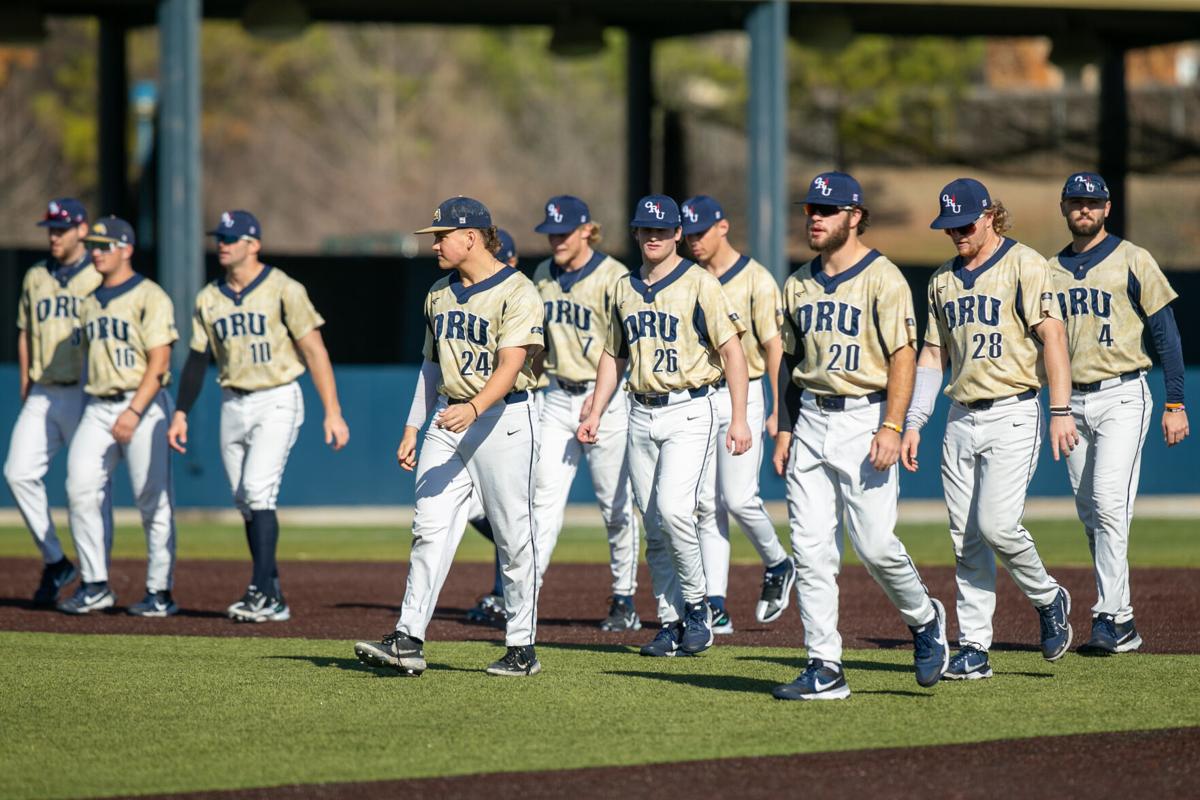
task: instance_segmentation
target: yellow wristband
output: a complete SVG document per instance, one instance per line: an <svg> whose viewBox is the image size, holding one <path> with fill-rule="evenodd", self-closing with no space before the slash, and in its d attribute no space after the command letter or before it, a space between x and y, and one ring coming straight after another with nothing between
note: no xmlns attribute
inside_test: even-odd
<svg viewBox="0 0 1200 800"><path fill-rule="evenodd" d="M1184 403L1166 403L1165 408L1169 410L1180 409L1184 409Z"/></svg>
<svg viewBox="0 0 1200 800"><path fill-rule="evenodd" d="M899 434L903 434L903 430L901 426L897 424L885 421L880 426L894 431Z"/></svg>

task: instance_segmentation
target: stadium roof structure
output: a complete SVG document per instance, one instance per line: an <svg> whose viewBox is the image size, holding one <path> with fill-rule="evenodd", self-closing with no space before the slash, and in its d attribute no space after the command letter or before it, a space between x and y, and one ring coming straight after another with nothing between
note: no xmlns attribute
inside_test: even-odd
<svg viewBox="0 0 1200 800"><path fill-rule="evenodd" d="M786 154L786 37L835 49L857 34L968 36L1049 36L1058 52L1100 63L1099 165L1116 200L1109 227L1122 233L1129 122L1123 57L1129 48L1200 38L1200 0L738 0L455 0L451 3L414 0L33 0L23 5L5 3L0 9L0 40L15 14L40 26L40 15L89 15L100 20L100 181L102 206L115 210L125 208L128 108L125 32L132 26L155 25L160 29L157 226L159 277L174 299L179 320L190 317L190 301L203 282L202 222L200 218L200 155L199 26L202 18L240 19L248 30L269 33L314 22L456 25L542 25L555 29L550 48L595 47L605 26L628 30L626 117L629 154L626 193L630 203L650 191L652 83L651 56L654 39L737 28L749 33L747 125L749 202L747 221L752 253L779 273L786 268Z"/></svg>

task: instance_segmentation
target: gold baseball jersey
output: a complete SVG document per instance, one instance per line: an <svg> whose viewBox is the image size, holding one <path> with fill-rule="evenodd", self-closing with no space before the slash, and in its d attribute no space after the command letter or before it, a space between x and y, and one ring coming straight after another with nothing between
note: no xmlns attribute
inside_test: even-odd
<svg viewBox="0 0 1200 800"><path fill-rule="evenodd" d="M1154 259L1146 250L1110 234L1091 250L1076 254L1068 247L1050 259L1059 310L1066 324L1073 383L1092 383L1133 371L1150 369L1151 360L1144 347L1144 320L1169 304L1177 295Z"/></svg>
<svg viewBox="0 0 1200 800"><path fill-rule="evenodd" d="M1046 260L1031 248L1005 237L994 254L976 270L963 269L961 256L944 263L931 278L928 291L929 319L925 337L926 344L948 348L951 367L950 383L945 392L952 399L963 403L1007 397L1042 386L1040 344L1032 329L1047 317L1062 319L1054 294L1053 278Z"/></svg>
<svg viewBox="0 0 1200 800"><path fill-rule="evenodd" d="M745 329L737 313L731 308L718 280L701 267L685 259L670 274L653 284L646 284L638 272L628 274L616 283L605 350L615 357L628 359L629 378L625 388L634 393L664 393L712 384L724 376L719 347L732 337L741 335Z"/></svg>
<svg viewBox="0 0 1200 800"><path fill-rule="evenodd" d="M147 352L153 348L170 345L178 339L172 302L164 289L138 273L117 287L99 287L81 303L80 320L83 342L87 357L87 381L85 392L94 396L106 396L137 389L144 375L147 365ZM162 385L168 385L170 376L168 371L162 378Z"/></svg>
<svg viewBox="0 0 1200 800"><path fill-rule="evenodd" d="M567 381L579 383L594 380L608 330L608 311L611 307L613 290L617 282L629 272L622 263L600 252L595 252L590 260L577 271L566 271L554 264L552 259L545 260L536 268L533 280L544 304L544 322L546 341L545 371Z"/></svg>
<svg viewBox="0 0 1200 800"><path fill-rule="evenodd" d="M191 349L198 352L213 352L218 368L218 381L221 386L253 391L276 387L293 381L306 370L294 342L324 324L324 320L314 307L303 285L279 269L264 265L262 272L239 293L231 289L223 276L205 286L197 296L193 315Z"/></svg>
<svg viewBox="0 0 1200 800"><path fill-rule="evenodd" d="M731 307L747 328L741 340L751 380L762 377L766 370L765 354L763 343L780 334L783 311L779 286L769 271L761 263L744 254L718 279Z"/></svg>
<svg viewBox="0 0 1200 800"><path fill-rule="evenodd" d="M84 298L100 285L102 278L91 262L90 255L86 255L82 261L73 266L61 265L52 260L43 261L30 268L24 278L18 307L17 327L29 336L29 379L35 383L56 384L76 384L81 379L83 352L80 346L79 307Z"/></svg>
<svg viewBox="0 0 1200 800"><path fill-rule="evenodd" d="M785 281L783 292L784 322L782 335L784 352L801 357L791 376L794 384L815 394L860 397L887 389L889 356L899 349L916 344L916 329L912 295L907 283L895 264L874 249L858 262L837 276L824 272L820 255L799 269Z"/></svg>
<svg viewBox="0 0 1200 800"><path fill-rule="evenodd" d="M543 307L541 299L531 280L512 267L506 266L491 277L466 288L457 273L436 282L427 295L424 308L427 325L424 347L425 358L440 365L441 374L437 392L453 400L469 400L481 391L498 363L498 351L503 348L537 345L533 355L544 346ZM531 356L527 357L512 391L532 391L536 386Z"/></svg>

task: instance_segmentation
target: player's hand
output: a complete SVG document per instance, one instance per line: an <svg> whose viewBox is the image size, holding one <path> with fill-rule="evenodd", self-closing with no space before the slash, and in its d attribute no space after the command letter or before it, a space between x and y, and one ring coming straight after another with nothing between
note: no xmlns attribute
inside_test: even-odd
<svg viewBox="0 0 1200 800"><path fill-rule="evenodd" d="M188 426L186 414L181 411L176 411L168 428L167 435L168 443L170 447L180 453L186 453L186 449Z"/></svg>
<svg viewBox="0 0 1200 800"><path fill-rule="evenodd" d="M449 405L435 418L434 423L437 427L454 433L462 433L478 418L473 403L465 402Z"/></svg>
<svg viewBox="0 0 1200 800"><path fill-rule="evenodd" d="M778 432L778 415L776 411L774 411L765 419L765 429L768 437L774 439Z"/></svg>
<svg viewBox="0 0 1200 800"><path fill-rule="evenodd" d="M594 403L594 393L589 393L585 398L582 404L578 422L584 422L591 414L591 410Z"/></svg>
<svg viewBox="0 0 1200 800"><path fill-rule="evenodd" d="M1050 434L1053 456L1055 461L1060 460L1060 453L1062 458L1068 457L1080 441L1073 416L1067 416L1051 416L1050 423Z"/></svg>
<svg viewBox="0 0 1200 800"><path fill-rule="evenodd" d="M129 443L140 421L140 417L130 409L126 408L118 417L111 429L112 434L116 442L123 445Z"/></svg>
<svg viewBox="0 0 1200 800"><path fill-rule="evenodd" d="M397 455L398 462L401 467L407 471L414 471L417 461L417 429L410 427L406 427L400 444L398 448Z"/></svg>
<svg viewBox="0 0 1200 800"><path fill-rule="evenodd" d="M1163 412L1162 424L1165 442L1170 447L1180 443L1189 435L1189 426L1186 411Z"/></svg>
<svg viewBox="0 0 1200 800"><path fill-rule="evenodd" d="M336 451L340 450L348 443L350 436L348 425L340 414L327 414L324 421L325 442Z"/></svg>
<svg viewBox="0 0 1200 800"><path fill-rule="evenodd" d="M598 433L600 425L599 415L591 414L579 426L576 436L577 440L584 444L595 444L598 440Z"/></svg>
<svg viewBox="0 0 1200 800"><path fill-rule="evenodd" d="M725 445L728 452L735 456L748 452L752 448L753 440L748 424L743 420L733 420L730 425L727 433Z"/></svg>
<svg viewBox="0 0 1200 800"><path fill-rule="evenodd" d="M882 472L891 468L898 460L901 449L901 435L891 428L880 427L873 438L869 452L869 461L876 470Z"/></svg>
<svg viewBox="0 0 1200 800"><path fill-rule="evenodd" d="M914 428L908 428L904 433L901 442L900 460L905 469L911 472L918 471L918 461L917 454L921 436L919 431Z"/></svg>
<svg viewBox="0 0 1200 800"><path fill-rule="evenodd" d="M790 447L793 434L788 431L778 432L775 438L775 450L772 458L772 462L777 475L784 476L787 466L789 458Z"/></svg>

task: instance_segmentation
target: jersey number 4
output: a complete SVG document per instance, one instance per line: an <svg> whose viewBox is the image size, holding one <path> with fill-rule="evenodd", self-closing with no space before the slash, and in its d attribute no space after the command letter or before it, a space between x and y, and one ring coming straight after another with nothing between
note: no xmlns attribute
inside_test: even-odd
<svg viewBox="0 0 1200 800"><path fill-rule="evenodd" d="M1111 323L1102 324L1098 338L1098 342L1108 347L1112 347L1113 343L1111 332Z"/></svg>
<svg viewBox="0 0 1200 800"><path fill-rule="evenodd" d="M471 351L465 351L459 354L463 362L460 368L460 375L465 376L476 374L485 376L490 375L491 370L490 359L490 355L487 351L483 351L476 354Z"/></svg>

